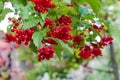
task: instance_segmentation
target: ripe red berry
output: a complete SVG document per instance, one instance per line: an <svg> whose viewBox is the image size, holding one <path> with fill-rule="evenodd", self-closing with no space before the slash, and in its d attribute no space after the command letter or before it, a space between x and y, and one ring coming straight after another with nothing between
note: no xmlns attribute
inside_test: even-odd
<svg viewBox="0 0 120 80"><path fill-rule="evenodd" d="M18 20L21 21L21 17L19 17Z"/></svg>
<svg viewBox="0 0 120 80"><path fill-rule="evenodd" d="M12 20L12 23L15 24L16 22L16 20Z"/></svg>
<svg viewBox="0 0 120 80"><path fill-rule="evenodd" d="M48 40L43 40L43 43L48 43L53 45L57 45L57 42L51 39L46 39Z"/></svg>
<svg viewBox="0 0 120 80"><path fill-rule="evenodd" d="M79 44L84 40L78 35L77 35L73 38L73 42Z"/></svg>
<svg viewBox="0 0 120 80"><path fill-rule="evenodd" d="M8 20L11 21L13 19L10 17L8 17Z"/></svg>
<svg viewBox="0 0 120 80"><path fill-rule="evenodd" d="M92 51L92 56L93 58L98 56L102 56L102 52L101 52L100 48L93 48Z"/></svg>
<svg viewBox="0 0 120 80"><path fill-rule="evenodd" d="M47 27L48 26L52 31L53 27L53 21L50 19L46 18L45 21L45 23L43 27Z"/></svg>
<svg viewBox="0 0 120 80"><path fill-rule="evenodd" d="M91 25L93 26L93 28L100 32L100 31L103 29L104 25L99 26L96 24Z"/></svg>
<svg viewBox="0 0 120 80"><path fill-rule="evenodd" d="M98 43L101 48L103 48L105 46L112 44L113 38L110 36L105 36L100 40L102 41Z"/></svg>
<svg viewBox="0 0 120 80"><path fill-rule="evenodd" d="M96 48L92 46L86 46L86 45L80 48L80 53L77 55L84 59L94 58L95 57L103 55L102 54L101 50L99 49L101 48Z"/></svg>
<svg viewBox="0 0 120 80"><path fill-rule="evenodd" d="M38 61L44 60L44 59L48 60L52 58L53 58L55 51L52 46L48 46L50 47L46 47L39 49L38 50Z"/></svg>
<svg viewBox="0 0 120 80"><path fill-rule="evenodd" d="M53 29L53 31L51 35L52 37L60 39L64 42L66 42L66 40L71 40L72 39L72 35L70 34L71 28L70 26L64 25L65 26L61 26L58 28Z"/></svg>
<svg viewBox="0 0 120 80"><path fill-rule="evenodd" d="M55 4L53 4L52 5L51 0L30 0L35 4L34 9L35 10L38 12L45 13L43 12L48 11L49 8L54 8L55 6Z"/></svg>
<svg viewBox="0 0 120 80"><path fill-rule="evenodd" d="M81 50L79 54L77 55L83 58L84 59L89 59L91 56L91 50L90 46L84 46L79 50Z"/></svg>
<svg viewBox="0 0 120 80"><path fill-rule="evenodd" d="M61 17L56 20L56 24L57 26L64 25L69 25L72 21L71 17L69 16L62 15Z"/></svg>

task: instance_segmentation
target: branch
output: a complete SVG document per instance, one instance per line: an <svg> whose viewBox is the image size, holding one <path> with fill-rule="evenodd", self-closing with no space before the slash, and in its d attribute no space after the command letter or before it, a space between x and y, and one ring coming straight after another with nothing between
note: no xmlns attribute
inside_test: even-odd
<svg viewBox="0 0 120 80"><path fill-rule="evenodd" d="M115 56L113 44L111 45L110 46L110 56L112 65L113 71L115 78L115 80L119 80L118 65L117 62L115 58Z"/></svg>
<svg viewBox="0 0 120 80"><path fill-rule="evenodd" d="M105 70L101 69L93 68L86 66L84 66L82 67L94 70L101 72L112 73L114 72L111 70Z"/></svg>

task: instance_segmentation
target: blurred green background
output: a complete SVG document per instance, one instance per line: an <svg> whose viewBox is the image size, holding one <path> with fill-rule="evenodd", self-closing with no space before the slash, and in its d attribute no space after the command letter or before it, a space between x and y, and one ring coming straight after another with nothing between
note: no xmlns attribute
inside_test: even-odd
<svg viewBox="0 0 120 80"><path fill-rule="evenodd" d="M0 54L5 53L10 53L6 56L9 58L5 58L4 62L7 61L9 62L5 65L9 65L11 67L4 67L3 69L3 64L4 64L0 58L0 72L1 72L0 76L0 80L10 80L9 76L10 74L13 76L11 80L119 80L118 77L120 76L119 72L120 74L120 37L120 0L101 0L104 7L102 8L101 13L104 18L107 18L107 20L109 23L110 28L109 33L113 36L114 40L113 45L107 47L102 50L104 55L89 61L85 60L84 61L84 62L80 59L74 57L70 55L62 53L64 57L61 60L57 58L57 57L48 61L44 61L40 62L37 61L37 54L32 53L31 50L23 46L24 47L19 48L16 50L13 49L14 43L10 44L6 43L5 40L4 36L4 32L1 31L0 33ZM4 46L1 47L1 44L2 45ZM5 24L0 24L3 25ZM6 51L8 52L3 52Z"/></svg>

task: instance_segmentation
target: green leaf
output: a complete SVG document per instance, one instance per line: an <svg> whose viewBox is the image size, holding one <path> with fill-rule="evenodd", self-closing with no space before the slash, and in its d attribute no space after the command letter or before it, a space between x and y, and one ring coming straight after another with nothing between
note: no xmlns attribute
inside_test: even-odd
<svg viewBox="0 0 120 80"><path fill-rule="evenodd" d="M69 12L75 15L79 14L78 13L74 8L75 7L68 7L68 14Z"/></svg>
<svg viewBox="0 0 120 80"><path fill-rule="evenodd" d="M40 18L36 17L35 17L31 15L32 16L28 16L30 17L26 20L24 20L24 29L27 29L32 27L36 25L40 20Z"/></svg>
<svg viewBox="0 0 120 80"><path fill-rule="evenodd" d="M56 13L58 15L63 15L61 14L67 15L71 13L71 14L76 15L78 14L76 10L75 11L74 7L70 7L66 6L68 4L66 2L62 1L58 2L54 1L53 3L58 6L54 9L53 8L54 13Z"/></svg>
<svg viewBox="0 0 120 80"><path fill-rule="evenodd" d="M7 27L7 33L10 34L11 30L11 28Z"/></svg>
<svg viewBox="0 0 120 80"><path fill-rule="evenodd" d="M49 28L47 27L34 33L32 37L34 43L36 47L39 47L41 42L46 35L46 34L49 30Z"/></svg>
<svg viewBox="0 0 120 80"><path fill-rule="evenodd" d="M1 72L1 75L5 78L7 78L9 75L9 73L5 72Z"/></svg>
<svg viewBox="0 0 120 80"><path fill-rule="evenodd" d="M44 13L43 15L41 12L41 16L44 21L48 13Z"/></svg>
<svg viewBox="0 0 120 80"><path fill-rule="evenodd" d="M86 1L84 0L71 0L72 3L76 2L80 4L82 4Z"/></svg>
<svg viewBox="0 0 120 80"><path fill-rule="evenodd" d="M0 15L0 20L3 20L8 13L12 12L12 10L8 8L5 8Z"/></svg>
<svg viewBox="0 0 120 80"><path fill-rule="evenodd" d="M29 71L26 73L27 80L35 80L37 76L36 73L37 72L33 69Z"/></svg>
<svg viewBox="0 0 120 80"><path fill-rule="evenodd" d="M35 53L37 53L37 48L33 42L31 42L30 47L31 50Z"/></svg>
<svg viewBox="0 0 120 80"><path fill-rule="evenodd" d="M22 8L23 7L27 5L28 0L13 0L12 3L13 7L16 9Z"/></svg>
<svg viewBox="0 0 120 80"><path fill-rule="evenodd" d="M21 9L20 15L23 20L28 19L29 15L29 9L28 11L27 7L23 7L22 11Z"/></svg>
<svg viewBox="0 0 120 80"><path fill-rule="evenodd" d="M4 7L4 6L3 2L0 2L0 13L1 13Z"/></svg>
<svg viewBox="0 0 120 80"><path fill-rule="evenodd" d="M39 17L41 18L40 21L40 22L43 27L45 20L45 19L48 13L44 13L44 14L41 13Z"/></svg>
<svg viewBox="0 0 120 80"><path fill-rule="evenodd" d="M84 19L93 20L95 17L95 15L93 14L88 14L81 17Z"/></svg>
<svg viewBox="0 0 120 80"><path fill-rule="evenodd" d="M88 7L79 6L79 12L81 13L81 17L82 16L89 14L90 14L90 12L88 8Z"/></svg>
<svg viewBox="0 0 120 80"><path fill-rule="evenodd" d="M28 18L26 17L23 18L25 19L26 18L28 19L24 20L24 30L25 29L32 28L30 27L36 26L36 25L39 21L43 27L45 20L45 19L47 15L48 14L40 14L42 15L37 15L36 17L32 15L31 14ZM26 13L26 15L27 15L27 14Z"/></svg>
<svg viewBox="0 0 120 80"><path fill-rule="evenodd" d="M24 20L29 18L29 14L30 12L34 12L33 5L31 2L27 2L29 3L24 7L22 7L20 14L20 15L23 21Z"/></svg>
<svg viewBox="0 0 120 80"><path fill-rule="evenodd" d="M101 8L101 2L98 0L86 0L89 4L95 13L98 14Z"/></svg>
<svg viewBox="0 0 120 80"><path fill-rule="evenodd" d="M74 52L72 48L71 49L69 45L64 43L64 42L59 39L57 39L55 40L59 43L58 44L63 50L64 51L68 53L69 53L73 54Z"/></svg>
<svg viewBox="0 0 120 80"><path fill-rule="evenodd" d="M61 59L61 53L62 49L59 47L55 45L53 46L56 52L57 57L60 59Z"/></svg>

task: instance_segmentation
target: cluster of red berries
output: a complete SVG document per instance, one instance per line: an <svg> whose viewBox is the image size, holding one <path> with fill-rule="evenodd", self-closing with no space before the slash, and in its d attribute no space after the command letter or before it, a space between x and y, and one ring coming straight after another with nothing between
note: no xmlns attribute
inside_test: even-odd
<svg viewBox="0 0 120 80"><path fill-rule="evenodd" d="M48 11L49 8L54 8L55 6L55 4L53 4L52 5L51 0L29 0L31 1L35 4L34 9L35 10L38 12L45 13L43 12Z"/></svg>
<svg viewBox="0 0 120 80"><path fill-rule="evenodd" d="M43 28L44 26L44 28L48 26L51 31L53 28L53 20L46 18L45 21Z"/></svg>
<svg viewBox="0 0 120 80"><path fill-rule="evenodd" d="M66 26L61 26L57 28L53 29L51 33L48 32L48 36L50 37L57 38L63 41L64 42L66 42L68 40L72 40L72 35L70 34L71 28L70 26L64 25ZM57 45L57 42L51 39L49 39L47 40L42 41L45 42L52 44Z"/></svg>
<svg viewBox="0 0 120 80"><path fill-rule="evenodd" d="M49 27L50 31L48 32L47 33L47 38L45 38L42 40L42 44L45 45L45 43L49 43L50 44L49 46L45 46L39 49L38 50L38 61L41 61L45 59L48 60L54 57L55 50L54 49L52 46L53 45L57 45L58 43L52 39L55 38L62 40L65 44L68 40L74 41L73 42L71 47L75 48L80 49L80 53L77 55L84 59L92 58L103 55L102 54L101 49L102 48L107 45L112 44L112 42L113 38L109 36L107 37L103 37L100 42L96 42L96 44L92 43L88 46L84 44L81 45L82 41L84 43L85 41L83 37L87 36L85 34L80 32L80 30L76 35L72 36L70 32L71 32L72 28L70 26L71 22L72 24L72 20L71 16L69 16L61 15L59 18L54 21L50 19L46 18L43 26L42 27L39 21L38 26L40 25L39 29L40 28L42 28ZM28 45L32 40L32 36L35 31L34 28L30 28L26 30L23 30L22 27L24 25L19 25L23 23L22 22L21 18L16 19L18 20L12 18L8 18L8 20L9 20L13 23L13 27L11 29L11 34L6 34L6 38L7 42L14 42L18 44L20 44L25 43L23 44ZM33 2L35 6L34 5L34 10L39 13L43 13L47 12L50 8L54 8L55 6L55 4L52 4L51 0L28 0L32 2ZM104 26L103 25L99 26L94 23L93 22L91 28L87 28L88 32L93 31L93 29L97 30L97 32L98 32L102 31ZM77 4L75 1L74 3L69 4L65 5L70 7L73 6ZM53 28L53 23L56 26L54 27ZM86 6L86 4L82 5L85 6Z"/></svg>
<svg viewBox="0 0 120 80"><path fill-rule="evenodd" d="M71 17L63 15L62 15L60 18L56 19L55 23L56 21L56 25L57 27L52 30L52 34L49 36L56 38L57 38L63 41L64 42L66 42L66 40L71 40L72 38L72 34L71 36L70 32L72 29L69 25L72 21Z"/></svg>
<svg viewBox="0 0 120 80"><path fill-rule="evenodd" d="M99 42L95 44L96 43L91 43L91 47L89 46L85 46L81 48L80 49L81 53L80 51L79 56L83 58L83 59L87 59L91 57L93 58L99 56L103 55L102 54L101 50L100 49L108 45L112 44L113 38L110 36L105 36L107 37L103 37L100 42Z"/></svg>
<svg viewBox="0 0 120 80"><path fill-rule="evenodd" d="M48 43L53 45L57 45L58 43L52 39L45 39L41 42L44 43Z"/></svg>
<svg viewBox="0 0 120 80"><path fill-rule="evenodd" d="M50 37L51 37L51 32L52 32L54 28L53 27L53 20L47 18L45 19L45 23L43 27L43 28L48 27L50 27L48 28L52 31L48 32L47 31L47 36ZM41 42L43 43L47 43L57 45L57 42L49 38L50 39L45 39Z"/></svg>
<svg viewBox="0 0 120 80"><path fill-rule="evenodd" d="M18 44L20 44L25 43L23 44L28 45L31 40L32 42L32 35L34 32L34 28L32 28L25 30L19 29L19 23L21 20L21 18L17 18L19 19L17 20L11 18L7 18L11 21L12 21L13 25L13 28L11 30L11 34L6 34L6 41L9 42L14 42ZM19 21L19 22L18 23L18 21Z"/></svg>
<svg viewBox="0 0 120 80"><path fill-rule="evenodd" d="M103 31L104 25L99 26L96 24L92 24L93 29L94 29L100 32L102 29ZM92 28L88 28L89 33L91 30L92 32Z"/></svg>
<svg viewBox="0 0 120 80"><path fill-rule="evenodd" d="M56 21L56 26L58 27L53 28L53 21L52 20L47 18L45 19L45 23L43 27L47 27L48 26L49 27L51 31L50 31L47 33L48 37L58 38L59 39L63 41L64 42L66 42L68 40L72 40L72 34L71 36L70 32L72 29L69 25L72 21L71 17L69 17L64 15L63 14L60 18L56 19L55 23ZM43 42L46 42L52 44L57 45L57 42L51 39L47 39L49 40L43 40Z"/></svg>
<svg viewBox="0 0 120 80"><path fill-rule="evenodd" d="M95 58L93 57L101 56L102 55L101 48L102 48L108 45L112 44L113 38L110 36L106 36L102 37L100 42L93 43L92 42L90 46L86 46L86 45L80 48L80 53L78 55L84 59ZM89 32L93 30L91 29L94 29L98 31L99 32L103 29L104 25L99 26L95 24L92 24L92 28L89 28L88 30ZM73 42L80 43L82 42L82 40L80 36L76 36L73 38Z"/></svg>
<svg viewBox="0 0 120 80"><path fill-rule="evenodd" d="M105 36L103 37L102 37L101 41L96 43L91 43L92 46L98 48L102 48L108 45L111 45L113 42L113 37L109 36Z"/></svg>
<svg viewBox="0 0 120 80"><path fill-rule="evenodd" d="M111 45L113 42L113 38L110 36L105 36L100 40L102 41L98 43L100 48L103 48L104 46Z"/></svg>
<svg viewBox="0 0 120 80"><path fill-rule="evenodd" d="M56 19L56 26L65 25L69 25L72 21L71 17L69 16L62 15L60 18Z"/></svg>
<svg viewBox="0 0 120 80"><path fill-rule="evenodd" d="M43 27L43 28L48 26L50 29L50 30L47 34L48 37L57 38L63 41L64 42L66 42L66 40L71 40L72 39L72 35L70 33L71 29L72 30L70 26L68 25L72 22L71 18L63 15L61 17L56 20L57 27L53 28L53 21L52 20L47 18L45 19L45 23ZM51 47L45 47L43 48L38 50L39 55L38 58L39 61L46 59L48 60L53 57L53 53L56 51ZM45 38L42 42L44 45L44 43L48 43L53 45L57 45L57 42L53 40L50 38L46 39Z"/></svg>
<svg viewBox="0 0 120 80"><path fill-rule="evenodd" d="M73 37L73 42L79 44L83 41L83 40L80 35L75 35L77 36Z"/></svg>
<svg viewBox="0 0 120 80"><path fill-rule="evenodd" d="M52 46L48 46L50 47L46 47L39 49L38 50L38 61L45 60L43 59L49 60L49 59L54 57L55 50L54 49Z"/></svg>
<svg viewBox="0 0 120 80"><path fill-rule="evenodd" d="M89 46L85 46L87 45L83 46L84 47L80 48L80 53L77 55L83 58L84 59L94 58L95 57L103 55L102 54L101 50L99 49L101 48L96 48Z"/></svg>
<svg viewBox="0 0 120 80"><path fill-rule="evenodd" d="M104 25L99 26L95 24L91 25L93 26L93 28L99 31L101 31L103 29Z"/></svg>
<svg viewBox="0 0 120 80"><path fill-rule="evenodd" d="M71 40L72 38L71 33L70 35L71 27L66 25L65 25L63 26L59 26L59 27L54 29L51 35L52 37L57 38L63 41L64 42L66 42L66 40Z"/></svg>

